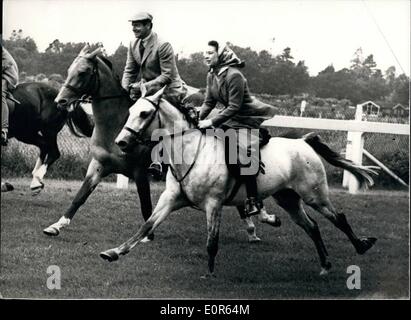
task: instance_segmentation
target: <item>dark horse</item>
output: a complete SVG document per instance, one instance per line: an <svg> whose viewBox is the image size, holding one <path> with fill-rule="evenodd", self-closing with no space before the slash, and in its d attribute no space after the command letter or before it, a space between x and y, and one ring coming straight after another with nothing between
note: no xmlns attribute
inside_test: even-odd
<svg viewBox="0 0 411 320"><path fill-rule="evenodd" d="M60 153L57 142L57 135L66 123L73 134L77 136L84 136L91 137L93 129L93 125L82 108L78 108L74 113L59 109L55 100L59 91L46 83L36 82L19 84L13 92L14 98L20 102L18 103L8 99L8 103L10 107L10 117L9 138L13 137L22 142L36 146L41 150L32 173L33 179L30 186L33 195L37 195L44 187L43 178L48 168L60 157Z"/></svg>
<svg viewBox="0 0 411 320"><path fill-rule="evenodd" d="M68 226L77 211L85 202L103 178L112 173L123 174L135 181L140 200L143 219L148 219L152 212L152 206L147 169L151 161L151 148L143 146L136 147L134 151L126 156L114 142L115 138L121 130L129 114L129 108L133 103L127 93L121 86L119 79L114 75L110 61L102 57L97 56L101 49L90 52L90 47L86 46L81 51L79 55L73 62L68 71L68 76L55 101L62 107L68 110L72 106L78 106L84 96L90 96L92 100L92 109L95 125L91 140L91 153L92 159L89 165L85 179L71 204L59 221L42 230L47 235L58 235L61 229Z"/></svg>

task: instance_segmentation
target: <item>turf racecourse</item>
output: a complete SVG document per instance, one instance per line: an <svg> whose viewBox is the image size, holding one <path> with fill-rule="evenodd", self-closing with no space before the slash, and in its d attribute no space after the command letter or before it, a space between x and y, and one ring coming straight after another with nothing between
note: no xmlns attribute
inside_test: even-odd
<svg viewBox="0 0 411 320"><path fill-rule="evenodd" d="M46 237L41 230L61 216L80 186L80 181L47 180L45 191L35 198L30 195L28 179L8 179L15 187L15 191L1 194L1 248L0 293L5 298L137 298L244 299L312 299L316 298L339 299L407 298L409 294L409 200L407 192L371 191L354 197L343 190L332 189L331 198L337 210L344 210L357 235L378 237L376 245L363 256L357 255L346 237L324 218L308 209L311 215L319 224L333 267L327 277L319 277L320 269L316 251L310 239L272 200L265 201L268 209L281 217L283 225L276 229L256 222L258 235L264 240L257 244L248 244L244 226L234 209L225 208L220 233L220 246L216 262L217 279L199 279L206 272L207 264L205 214L190 208L181 210L170 215L157 231L155 241L140 245L117 262L109 263L99 258L99 252L118 245L131 236L142 222L135 189L131 183L129 190L116 190L113 183L102 183L80 210L70 226L57 237ZM51 290L46 287L47 269L51 265L58 265L61 271L61 290ZM361 271L361 290L347 290L347 267L351 265L358 265ZM156 203L164 184L152 184L154 204Z"/></svg>

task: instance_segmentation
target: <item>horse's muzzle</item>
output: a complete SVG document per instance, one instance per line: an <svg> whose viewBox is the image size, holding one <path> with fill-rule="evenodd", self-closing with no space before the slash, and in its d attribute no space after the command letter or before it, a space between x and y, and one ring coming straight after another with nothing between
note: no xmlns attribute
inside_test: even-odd
<svg viewBox="0 0 411 320"><path fill-rule="evenodd" d="M132 151L137 142L137 140L131 133L124 129L120 132L120 133L115 140L115 142L123 152L127 153Z"/></svg>

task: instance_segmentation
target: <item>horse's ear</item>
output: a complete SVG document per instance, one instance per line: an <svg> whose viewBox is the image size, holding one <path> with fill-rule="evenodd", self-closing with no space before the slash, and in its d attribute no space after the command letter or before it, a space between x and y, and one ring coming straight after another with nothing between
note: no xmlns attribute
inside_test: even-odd
<svg viewBox="0 0 411 320"><path fill-rule="evenodd" d="M93 58L97 55L101 54L102 53L102 49L103 48L99 47L98 48L88 55L88 58L92 59Z"/></svg>
<svg viewBox="0 0 411 320"><path fill-rule="evenodd" d="M152 96L151 95L150 100L157 104L158 104L163 94L166 87L165 85L163 88L158 91Z"/></svg>
<svg viewBox="0 0 411 320"><path fill-rule="evenodd" d="M89 52L90 47L88 43L82 48L82 49L79 54L79 55L83 55Z"/></svg>

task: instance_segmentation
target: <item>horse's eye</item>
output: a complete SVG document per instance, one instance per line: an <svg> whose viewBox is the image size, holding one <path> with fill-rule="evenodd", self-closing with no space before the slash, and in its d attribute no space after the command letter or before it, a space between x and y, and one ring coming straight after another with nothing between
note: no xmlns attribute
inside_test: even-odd
<svg viewBox="0 0 411 320"><path fill-rule="evenodd" d="M142 111L140 114L140 118L144 119L148 117L149 115L150 114L146 111Z"/></svg>

